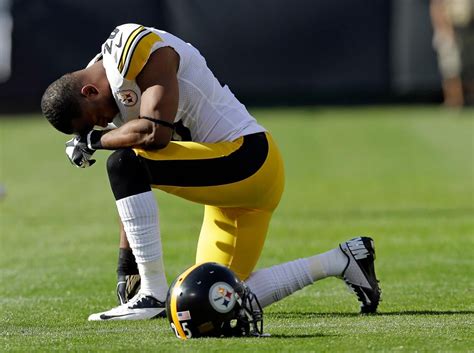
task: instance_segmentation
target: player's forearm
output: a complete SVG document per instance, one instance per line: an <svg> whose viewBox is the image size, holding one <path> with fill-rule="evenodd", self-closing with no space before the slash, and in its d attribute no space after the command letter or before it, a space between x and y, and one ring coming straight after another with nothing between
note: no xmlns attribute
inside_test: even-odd
<svg viewBox="0 0 474 353"><path fill-rule="evenodd" d="M102 135L100 141L103 149L109 149L111 150L130 147L149 149L157 149L165 147L169 141L169 137L157 130L161 128L159 127L149 121L142 119L136 119L138 120L133 120L125 124L119 128L107 132Z"/></svg>

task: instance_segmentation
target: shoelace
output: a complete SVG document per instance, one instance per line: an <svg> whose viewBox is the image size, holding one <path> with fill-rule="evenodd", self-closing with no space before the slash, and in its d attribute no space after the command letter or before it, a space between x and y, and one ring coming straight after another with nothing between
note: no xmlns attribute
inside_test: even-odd
<svg viewBox="0 0 474 353"><path fill-rule="evenodd" d="M142 299L145 299L147 295L139 292L127 303L124 305L128 305L126 306L129 307L129 308L134 306L139 303Z"/></svg>

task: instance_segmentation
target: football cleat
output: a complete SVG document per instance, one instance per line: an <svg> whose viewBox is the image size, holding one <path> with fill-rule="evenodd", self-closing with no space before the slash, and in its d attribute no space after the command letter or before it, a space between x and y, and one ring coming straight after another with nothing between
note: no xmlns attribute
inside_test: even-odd
<svg viewBox="0 0 474 353"><path fill-rule="evenodd" d="M135 296L139 292L141 283L141 279L139 274L135 274L133 275L119 275L117 285L116 291L119 305L125 304Z"/></svg>
<svg viewBox="0 0 474 353"><path fill-rule="evenodd" d="M153 297L139 292L138 294L127 303L121 305L104 312L92 314L89 316L88 321L103 321L126 320L143 320L161 317L166 317L165 303L160 301Z"/></svg>
<svg viewBox="0 0 474 353"><path fill-rule="evenodd" d="M338 245L342 251L348 258L348 262L342 274L342 277L349 289L357 295L358 299L361 303L361 313L375 313L377 309L380 300L381 292L375 272L374 265L375 255L374 240L368 237L358 237Z"/></svg>

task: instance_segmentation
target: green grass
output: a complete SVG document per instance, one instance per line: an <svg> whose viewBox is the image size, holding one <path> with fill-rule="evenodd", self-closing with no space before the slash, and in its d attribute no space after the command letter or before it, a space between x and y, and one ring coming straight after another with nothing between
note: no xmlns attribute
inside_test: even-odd
<svg viewBox="0 0 474 353"><path fill-rule="evenodd" d="M265 329L273 337L261 339L205 339L182 342L174 337L165 319L142 322L92 323L86 322L88 314L114 306L115 269L118 242L117 215L104 168L107 152L98 152L98 164L84 171L71 167L64 153L64 137L36 116L17 118L0 118L0 183L5 185L8 194L0 203L0 351L126 351L215 352L232 351L351 352L384 351L396 352L473 351L474 285L474 110L455 113L433 107L362 107L357 108L283 109L259 109L252 112L274 135L284 155L287 173L286 191L274 218L258 268L326 251L353 235L370 234L376 239L377 257L376 265L383 292L380 314L373 316L357 316L358 303L338 279L330 279L316 283L265 310ZM163 242L168 279L172 279L192 263L202 216L202 207L156 191L160 206Z"/></svg>

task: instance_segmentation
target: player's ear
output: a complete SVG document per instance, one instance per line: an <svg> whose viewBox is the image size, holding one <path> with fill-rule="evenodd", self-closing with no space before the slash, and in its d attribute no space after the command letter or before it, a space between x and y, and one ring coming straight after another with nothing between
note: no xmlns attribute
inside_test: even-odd
<svg viewBox="0 0 474 353"><path fill-rule="evenodd" d="M99 92L98 87L92 84L85 84L81 89L81 94L86 97L88 98L97 95Z"/></svg>

